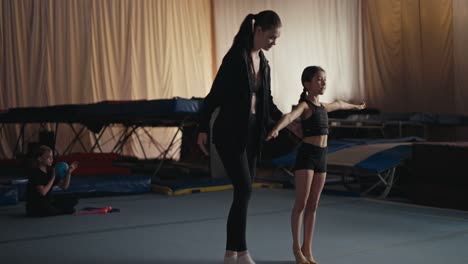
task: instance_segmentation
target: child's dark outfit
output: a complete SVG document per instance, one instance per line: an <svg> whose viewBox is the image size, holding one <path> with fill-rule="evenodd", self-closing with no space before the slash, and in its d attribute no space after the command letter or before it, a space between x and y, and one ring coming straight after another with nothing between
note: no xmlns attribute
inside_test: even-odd
<svg viewBox="0 0 468 264"><path fill-rule="evenodd" d="M53 186L57 185L58 181L56 180L51 188L45 196L41 195L37 189L37 186L43 185L43 186L47 185L50 180L52 176L50 173L46 173L39 169L40 168L36 168L31 172L27 187L27 193L26 212L28 216L50 216L68 214L73 214L75 211L74 207L78 204L78 200L76 197L61 195L57 195L53 196L51 193Z"/></svg>
<svg viewBox="0 0 468 264"><path fill-rule="evenodd" d="M327 170L327 147L321 147L306 143L302 143L298 151L296 159L295 170L313 170L318 173L325 173ZM304 100L313 110L312 114L309 118L301 120L303 135L305 137L313 136L328 135L328 115L327 111L323 105L317 106L308 100Z"/></svg>

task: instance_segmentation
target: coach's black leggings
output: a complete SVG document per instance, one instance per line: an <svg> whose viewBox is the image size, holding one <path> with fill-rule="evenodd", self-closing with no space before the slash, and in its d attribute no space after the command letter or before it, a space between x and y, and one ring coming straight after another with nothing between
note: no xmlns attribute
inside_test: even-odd
<svg viewBox="0 0 468 264"><path fill-rule="evenodd" d="M252 193L252 181L255 176L257 155L256 142L256 128L254 121L252 121L249 131L251 131L250 139L247 143L246 149L242 151L236 149L237 146L230 146L230 144L216 144L217 151L226 170L227 174L231 181L234 189L233 196L233 201L230 210L227 223L227 239L226 250L237 251L243 251L247 250L246 239L246 228L248 204Z"/></svg>

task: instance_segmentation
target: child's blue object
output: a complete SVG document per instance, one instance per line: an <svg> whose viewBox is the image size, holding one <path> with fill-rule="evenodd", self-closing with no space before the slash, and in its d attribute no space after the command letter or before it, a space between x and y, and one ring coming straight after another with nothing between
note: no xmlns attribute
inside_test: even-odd
<svg viewBox="0 0 468 264"><path fill-rule="evenodd" d="M63 179L66 175L69 168L69 165L65 162L58 162L55 166L55 175L58 180Z"/></svg>

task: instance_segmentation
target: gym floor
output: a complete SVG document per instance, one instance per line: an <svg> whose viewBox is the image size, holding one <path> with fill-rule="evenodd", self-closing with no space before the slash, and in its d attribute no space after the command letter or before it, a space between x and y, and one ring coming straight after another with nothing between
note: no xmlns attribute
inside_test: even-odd
<svg viewBox="0 0 468 264"><path fill-rule="evenodd" d="M199 264L222 263L225 243L225 227L227 215L232 196L232 190L179 196L169 196L153 194L91 198L81 199L77 208L111 206L121 210L115 213L74 216L70 215L45 218L26 218L24 212L24 203L7 207L0 207L0 261L5 264L16 263L154 263ZM321 264L356 263L403 264L468 263L468 212L427 207L355 197L337 196L323 194L320 202L313 249L315 257ZM294 189L255 189L249 209L248 228L248 245L252 256L257 263L294 264L291 248L290 212L294 198Z"/></svg>

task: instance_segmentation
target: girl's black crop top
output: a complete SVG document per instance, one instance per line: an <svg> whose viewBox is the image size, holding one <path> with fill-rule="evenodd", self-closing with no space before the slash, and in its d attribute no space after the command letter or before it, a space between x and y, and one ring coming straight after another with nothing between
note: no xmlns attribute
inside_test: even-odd
<svg viewBox="0 0 468 264"><path fill-rule="evenodd" d="M309 118L301 120L302 127L303 137L313 136L328 135L328 115L327 111L323 105L318 106L314 104L308 100L304 100L312 109L312 114Z"/></svg>

